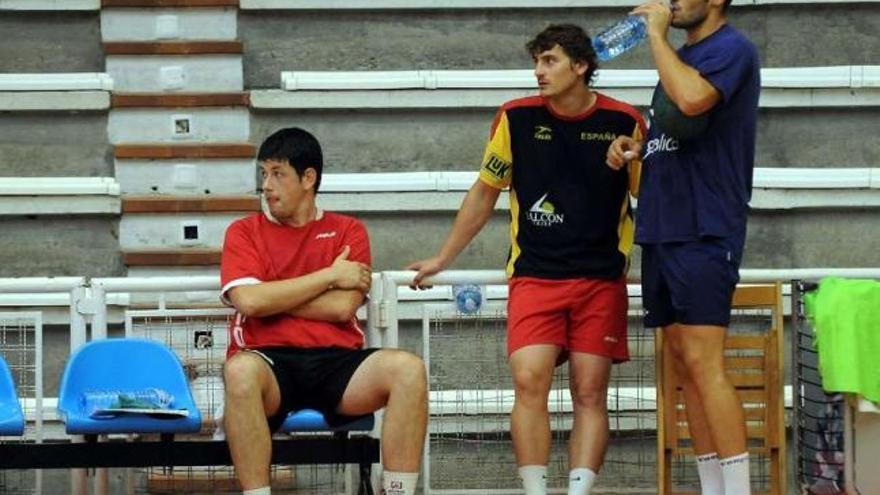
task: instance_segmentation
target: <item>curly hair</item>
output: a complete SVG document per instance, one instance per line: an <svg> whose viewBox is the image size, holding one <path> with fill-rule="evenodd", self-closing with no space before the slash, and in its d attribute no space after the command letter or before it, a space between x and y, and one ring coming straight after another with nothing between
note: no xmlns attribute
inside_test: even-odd
<svg viewBox="0 0 880 495"><path fill-rule="evenodd" d="M526 49L533 58L544 51L551 50L554 46L559 45L565 54L574 61L579 61L587 64L588 68L584 78L585 85L589 86L598 67L598 60L591 39L584 29L576 25L570 24L552 24L542 31L526 44Z"/></svg>

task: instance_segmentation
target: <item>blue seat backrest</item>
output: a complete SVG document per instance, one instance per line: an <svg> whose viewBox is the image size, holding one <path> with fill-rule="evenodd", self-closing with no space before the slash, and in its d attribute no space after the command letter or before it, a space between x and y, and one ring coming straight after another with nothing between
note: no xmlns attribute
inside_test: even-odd
<svg viewBox="0 0 880 495"><path fill-rule="evenodd" d="M72 355L66 366L61 382L59 395L58 410L69 434L138 433L172 433L197 432L201 426L201 416L192 396L180 361L174 353L163 344L155 341L137 338L110 338L86 343ZM108 419L92 419L82 408L82 393L88 391L134 391L151 387L162 389L174 396L173 408L189 410L189 416L185 418L166 419L137 415L122 415Z"/></svg>
<svg viewBox="0 0 880 495"><path fill-rule="evenodd" d="M23 434L25 425L24 418L11 373L6 361L0 356L0 435L7 436L18 436Z"/></svg>

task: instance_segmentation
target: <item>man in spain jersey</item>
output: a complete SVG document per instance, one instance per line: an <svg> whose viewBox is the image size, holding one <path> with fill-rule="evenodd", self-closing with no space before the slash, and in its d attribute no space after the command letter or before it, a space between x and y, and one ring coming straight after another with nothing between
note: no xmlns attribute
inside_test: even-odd
<svg viewBox="0 0 880 495"><path fill-rule="evenodd" d="M237 310L231 325L225 369L225 429L236 472L244 493L270 494L271 433L280 426L289 412L309 407L321 411L331 426L345 421L347 417L368 414L385 406L382 440L385 493L411 495L415 489L427 418L427 388L424 362L412 354L396 350L361 349L365 339L354 315L369 289L371 280L369 240L364 226L354 218L318 209L315 202L323 171L323 155L318 141L305 130L291 128L278 131L263 142L258 153L266 211L232 222L226 233L221 261L222 300Z"/></svg>
<svg viewBox="0 0 880 495"><path fill-rule="evenodd" d="M408 266L416 271L414 285L449 266L489 219L502 189L510 188L510 248L506 269L509 279L508 320L508 354L515 390L515 402L511 417L511 434L520 475L527 495L544 494L551 439L547 401L555 366L569 360L574 418L569 447L570 495L587 495L602 464L608 437L606 398L611 363L628 360L626 324L627 300L625 277L634 235L629 196L636 193L639 177L639 162L614 171L604 163L608 146L618 135L641 137L645 131L643 119L634 108L590 89L589 83L598 66L588 35L575 25L553 25L526 45L534 60L539 95L506 102L495 116L478 179L465 197L451 231L437 255Z"/></svg>

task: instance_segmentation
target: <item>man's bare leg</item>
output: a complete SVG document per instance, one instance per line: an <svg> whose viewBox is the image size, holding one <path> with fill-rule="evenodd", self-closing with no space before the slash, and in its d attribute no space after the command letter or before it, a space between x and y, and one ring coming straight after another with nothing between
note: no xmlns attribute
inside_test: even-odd
<svg viewBox="0 0 880 495"><path fill-rule="evenodd" d="M261 357L249 352L239 352L227 361L224 368L225 391L224 426L231 455L237 476L243 490L248 490L270 486L271 434L268 427L267 417L275 413L280 405L280 390L269 365Z"/></svg>

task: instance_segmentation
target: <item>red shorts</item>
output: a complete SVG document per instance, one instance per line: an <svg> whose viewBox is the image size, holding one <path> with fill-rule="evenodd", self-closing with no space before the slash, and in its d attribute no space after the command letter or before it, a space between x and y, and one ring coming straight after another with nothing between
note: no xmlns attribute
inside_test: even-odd
<svg viewBox="0 0 880 495"><path fill-rule="evenodd" d="M627 317L628 301L626 283L623 277L617 280L581 279L551 280L528 277L513 277L509 283L508 310L508 356L525 345L550 344L560 346L566 356L568 352L586 353L611 358L615 363L629 360L627 340Z"/></svg>

